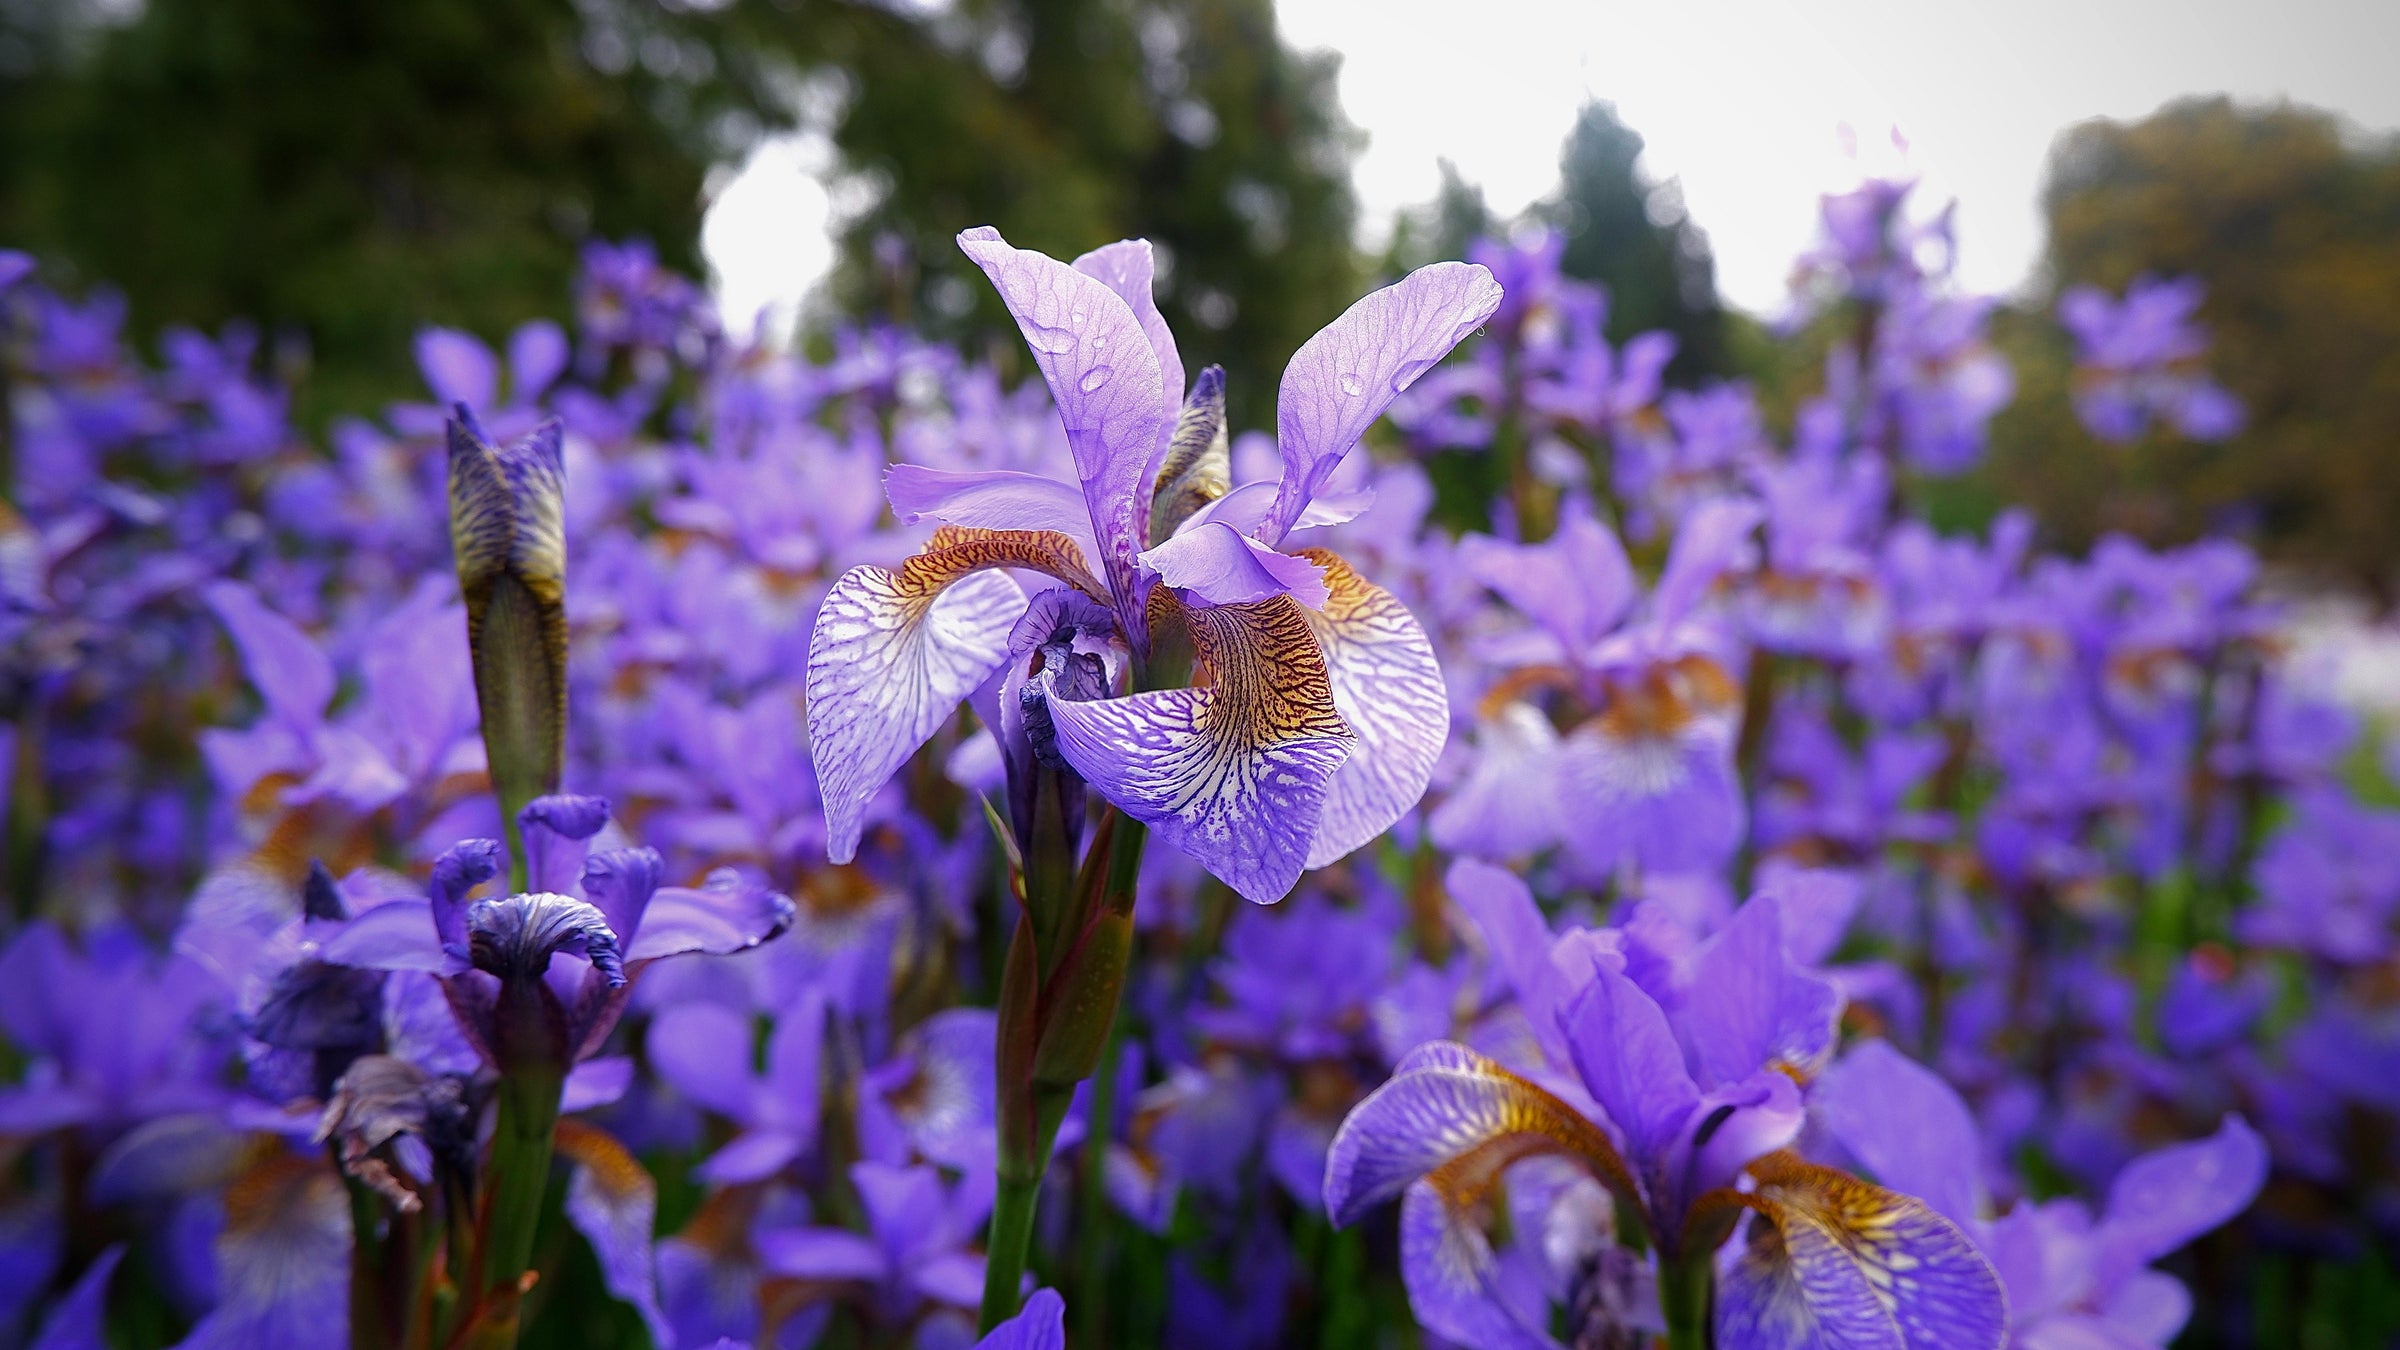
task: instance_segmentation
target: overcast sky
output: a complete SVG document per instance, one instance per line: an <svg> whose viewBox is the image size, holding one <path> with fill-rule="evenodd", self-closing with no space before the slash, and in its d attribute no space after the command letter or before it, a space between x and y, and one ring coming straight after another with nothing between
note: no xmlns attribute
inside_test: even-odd
<svg viewBox="0 0 2400 1350"><path fill-rule="evenodd" d="M1559 144L1586 98L1608 98L1648 143L1644 167L1654 179L1679 179L1691 214L1713 242L1721 289L1731 301L1766 314L1778 308L1790 259L1810 241L1817 194L1850 185L1863 171L1915 173L1931 203L1956 198L1963 274L1975 288L2005 292L2027 279L2042 243L2036 202L2046 151L2059 131L2088 117L2139 118L2179 95L2224 92L2249 100L2288 98L2338 111L2370 131L2400 130L2400 0L2081 0L1645 0L1278 0L1280 28L1291 45L1342 53L1341 102L1369 141L1355 168L1366 243L1380 242L1398 210L1431 198L1445 157L1505 216L1555 185ZM823 148L786 140L769 145L717 196L703 238L729 320L742 324L764 304L791 305L829 265Z"/></svg>

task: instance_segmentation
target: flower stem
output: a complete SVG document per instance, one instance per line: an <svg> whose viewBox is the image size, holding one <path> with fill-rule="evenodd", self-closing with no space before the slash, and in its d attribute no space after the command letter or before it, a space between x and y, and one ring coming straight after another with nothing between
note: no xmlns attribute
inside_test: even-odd
<svg viewBox="0 0 2400 1350"><path fill-rule="evenodd" d="M471 1311L471 1344L499 1350L515 1345L519 1305L547 1190L566 1070L563 1054L549 1040L539 978L504 980L499 995L495 1057L501 1065L494 1130L484 1171Z"/></svg>
<svg viewBox="0 0 2400 1350"><path fill-rule="evenodd" d="M1713 1350L1712 1304L1713 1294L1713 1270L1705 1253L1690 1259L1661 1261L1658 1288L1661 1309L1666 1325L1668 1350Z"/></svg>
<svg viewBox="0 0 2400 1350"><path fill-rule="evenodd" d="M980 1331L984 1334L1017 1312L1043 1172L1037 1169L1030 1175L1004 1173L1000 1178L987 1243L986 1277L980 1315Z"/></svg>
<svg viewBox="0 0 2400 1350"><path fill-rule="evenodd" d="M1114 1025L1131 939L1131 911L1146 832L1140 823L1112 812L1104 814L1069 896L1028 893L1003 969L996 1054L999 1104L998 1190L986 1247L987 1272L980 1320L985 1333L1017 1312L1032 1230L1034 1209L1060 1123L1081 1083L1102 1059ZM1063 907L1065 922L1042 925L1058 935L1053 950L1042 951L1035 916L1050 906ZM1093 1147L1105 1147L1106 1120L1093 1123Z"/></svg>

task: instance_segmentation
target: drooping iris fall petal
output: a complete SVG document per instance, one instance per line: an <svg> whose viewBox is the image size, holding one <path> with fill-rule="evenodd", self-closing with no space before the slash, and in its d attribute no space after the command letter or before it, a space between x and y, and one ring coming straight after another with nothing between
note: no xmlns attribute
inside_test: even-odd
<svg viewBox="0 0 2400 1350"><path fill-rule="evenodd" d="M1196 656L1193 686L1094 700L1049 699L1059 752L1092 787L1256 903L1270 903L1287 894L1306 865L1331 781L1357 739L1337 710L1324 663L1301 607L1287 595L1248 605L1182 607L1164 590L1154 593L1153 605L1172 607L1188 627Z"/></svg>

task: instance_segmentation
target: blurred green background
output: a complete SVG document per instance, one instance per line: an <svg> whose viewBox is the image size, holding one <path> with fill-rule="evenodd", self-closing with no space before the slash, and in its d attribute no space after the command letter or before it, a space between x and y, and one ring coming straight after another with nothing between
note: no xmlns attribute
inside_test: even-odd
<svg viewBox="0 0 2400 1350"><path fill-rule="evenodd" d="M701 273L700 226L709 196L762 138L803 128L826 136L858 200L839 220L839 262L809 323L887 316L1013 359L985 287L969 285L949 237L964 224L995 223L1015 242L1066 255L1118 236L1146 235L1166 247L1165 310L1191 350L1229 366L1238 417L1263 425L1287 354L1382 273L1460 251L1472 236L1539 221L1568 233L1567 270L1609 285L1614 337L1663 326L1680 337L1675 383L1747 377L1777 409L1817 379L1804 343L1778 344L1716 296L1704 229L1637 171L1641 134L1595 103L1573 125L1520 130L1561 144L1559 187L1524 220L1495 220L1475 185L1451 173L1439 197L1404 215L1384 257L1361 254L1350 169L1361 142L1335 100L1336 57L1295 53L1279 41L1271 0L956 0L942 5L831 0L415 0L403 6L294 0L0 0L0 241L35 251L56 285L122 289L135 335L246 316L266 326L313 422L414 392L409 337L431 321L498 337L517 321L564 312L581 242L646 237L673 266ZM1994 325L2020 383L1984 468L1941 491L1943 516L1964 526L2013 501L2033 506L2053 543L2075 548L2112 529L2167 543L2231 527L2300 577L2391 602L2400 573L2400 245L2400 141L2362 136L2323 112L2197 98L2139 121L2062 128L2042 203L2049 239L2039 279ZM2203 278L2214 371L2251 409L2249 429L2224 445L2101 446L2080 429L2069 405L2072 349L2049 315L2058 290L2087 281L2115 290L2142 272Z"/></svg>

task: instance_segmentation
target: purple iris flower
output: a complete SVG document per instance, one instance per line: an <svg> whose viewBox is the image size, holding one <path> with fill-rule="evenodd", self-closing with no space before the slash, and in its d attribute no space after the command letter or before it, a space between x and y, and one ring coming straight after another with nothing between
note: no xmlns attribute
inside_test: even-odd
<svg viewBox="0 0 2400 1350"><path fill-rule="evenodd" d="M1827 1073L1813 1095L1812 1107L1834 1139L1883 1184L1913 1191L1973 1239L2007 1283L2010 1346L2025 1350L2071 1345L2136 1350L2171 1343L2190 1315L2191 1299L2183 1284L2149 1265L2246 1210L2267 1178L2264 1142L2237 1116L2229 1116L2211 1138L2146 1152L2118 1171L2099 1216L2078 1200L2021 1201L2005 1215L1991 1218L1981 1161L1986 1155L1968 1107L1942 1078L1877 1039L1857 1046Z"/></svg>
<svg viewBox="0 0 2400 1350"><path fill-rule="evenodd" d="M1215 1046L1229 1048L1272 1072L1282 1090L1266 1135L1263 1152L1269 1173L1302 1204L1314 1203L1322 1194L1325 1152L1342 1117L1364 1092L1361 1071L1378 1068L1374 1012L1396 970L1392 934L1404 925L1395 898L1380 887L1369 887L1365 904L1338 908L1320 893L1305 892L1276 914L1243 914L1231 919L1223 954L1211 972L1222 1001L1192 1010L1189 1023Z"/></svg>
<svg viewBox="0 0 2400 1350"><path fill-rule="evenodd" d="M445 777L481 771L483 755L473 732L475 704L462 615L443 584L428 582L366 634L357 659L363 696L338 716L331 709L338 678L333 660L303 631L241 582L219 581L205 589L206 600L233 639L265 711L248 729L204 729L200 743L220 786L238 798L265 795L264 803L288 809L324 800L365 816L392 805L422 808Z"/></svg>
<svg viewBox="0 0 2400 1350"><path fill-rule="evenodd" d="M2324 788L2299 797L2291 819L2266 845L2252 872L2260 899L2237 918L2237 931L2246 942L2297 950L2343 965L2370 965L2385 960L2394 949L2393 919L2400 914L2400 812L2361 805L2339 790Z"/></svg>
<svg viewBox="0 0 2400 1350"><path fill-rule="evenodd" d="M1762 894L1690 950L1657 950L1634 932L1580 930L1553 940L1529 892L1508 872L1463 862L1451 869L1451 891L1475 918L1512 983L1543 1062L1520 1073L1456 1042L1432 1042L1403 1058L1391 1079L1346 1119L1328 1161L1324 1200L1335 1223L1346 1224L1403 1191L1402 1258L1414 1310L1427 1327L1470 1345L1552 1347L1543 1310L1511 1287L1477 1216L1524 1158L1555 1154L1581 1166L1616 1199L1619 1224L1640 1224L1658 1256L1661 1281L1695 1266L1705 1270L1746 1207L1766 1225L1723 1270L1713 1305L1720 1344L1777 1346L1832 1343L1918 1347L1996 1345L2006 1316L1997 1277L1956 1228L1924 1203L1782 1153L1800 1132L1803 1113L1795 1077L1812 1071L1832 1050L1840 994L1791 959L1782 897ZM1613 1329L1604 1322L1576 1329L1578 1335Z"/></svg>
<svg viewBox="0 0 2400 1350"><path fill-rule="evenodd" d="M1486 656L1515 669L1490 696L1496 724L1480 740L1510 762L1548 760L1549 773L1500 770L1467 779L1467 804L1436 810L1436 838L1484 857L1509 857L1536 838L1536 821L1551 821L1570 856L1590 875L1605 876L1627 861L1657 871L1701 871L1725 860L1740 838L1745 812L1732 760L1739 715L1738 645L1701 607L1717 578L1744 564L1760 512L1745 500L1721 499L1696 509L1682 523L1645 615L1630 622L1639 592L1629 560L1613 532L1583 511L1569 511L1552 539L1532 546L1475 538L1462 542L1461 563L1538 626L1485 643ZM1548 685L1572 728L1552 746L1540 711L1528 698L1513 712L1511 694L1530 695Z"/></svg>
<svg viewBox="0 0 2400 1350"><path fill-rule="evenodd" d="M766 1179L805 1153L815 1142L822 1095L819 1060L825 1033L825 1005L822 997L804 998L778 1016L766 1048L764 1073L752 1070L753 1020L746 1013L715 1003L691 1003L668 1008L652 1020L645 1039L649 1060L659 1077L695 1103L744 1127L742 1135L699 1165L694 1175L713 1184L735 1184Z"/></svg>
<svg viewBox="0 0 2400 1350"><path fill-rule="evenodd" d="M2208 347L2207 337L2192 319L2205 294L2198 278L2159 279L2142 276L2131 283L2119 300L2092 286L2071 287L2058 301L2058 317L2078 341L2079 355L2075 408L2088 430L2105 441L2124 443L2138 439L2155 419L2193 440L2224 440L2240 430L2246 417L2240 401L2205 376L2198 366Z"/></svg>
<svg viewBox="0 0 2400 1350"><path fill-rule="evenodd" d="M728 953L753 947L781 933L792 922L791 902L726 870L713 874L702 888L661 886L662 860L648 848L614 848L586 855L586 844L607 821L607 804L596 798L559 795L535 799L521 813L531 884L542 889L520 895L470 901L470 892L499 873L499 846L489 839L461 842L434 862L428 898L390 901L361 912L322 946L324 960L363 968L434 973L442 978L462 1029L486 1056L494 1049L496 1003L503 981L539 980L542 1000L557 1013L553 1027L560 1064L570 1066L594 1053L625 1007L630 979L652 960L692 952Z"/></svg>
<svg viewBox="0 0 2400 1350"><path fill-rule="evenodd" d="M862 1074L857 1109L861 1152L885 1161L919 1159L962 1171L988 1166L996 1153L997 1094L992 1048L997 1031L995 1012L979 1008L953 1008L936 1014L909 1031L892 1057Z"/></svg>
<svg viewBox="0 0 2400 1350"><path fill-rule="evenodd" d="M204 967L183 955L158 956L131 928L112 924L88 931L80 948L46 920L25 927L0 956L0 985L11 992L0 1004L0 1027L29 1062L22 1082L0 1089L0 1135L29 1136L72 1127L107 1136L160 1115L216 1109L232 1099L218 1080L228 1046L204 1033L203 1019L218 1004L219 988Z"/></svg>
<svg viewBox="0 0 2400 1350"><path fill-rule="evenodd" d="M1363 299L1296 353L1279 392L1280 481L1230 490L1220 376L1205 371L1185 400L1181 360L1152 298L1149 244L1122 241L1068 264L1010 246L988 227L959 237L1018 320L1067 428L1078 484L1013 471L949 472L902 465L886 481L900 518L945 522L924 550L898 568L859 566L837 581L818 614L807 673L810 739L836 862L853 856L866 803L963 700L1004 665L1022 670L1037 748L1258 903L1281 899L1307 866L1323 866L1373 839L1419 798L1446 733L1446 695L1430 643L1402 605L1328 552L1280 552L1334 470L1391 401L1495 310L1501 291L1482 267L1438 264ZM1196 685L1113 694L1112 650L1144 663L1152 654L1155 624L1188 633ZM1039 573L1064 584L1036 624L1016 582L1000 569ZM1034 655L1062 642L1086 660L1033 663Z"/></svg>
<svg viewBox="0 0 2400 1350"><path fill-rule="evenodd" d="M867 1233L825 1226L763 1227L752 1237L762 1264L772 1274L803 1280L822 1289L857 1289L877 1320L899 1326L927 1317L936 1322L958 1322L971 1335L971 1310L979 1306L984 1278L984 1258L972 1250L994 1199L994 1180L988 1168L950 1182L935 1167L853 1163L849 1175L865 1214Z"/></svg>

